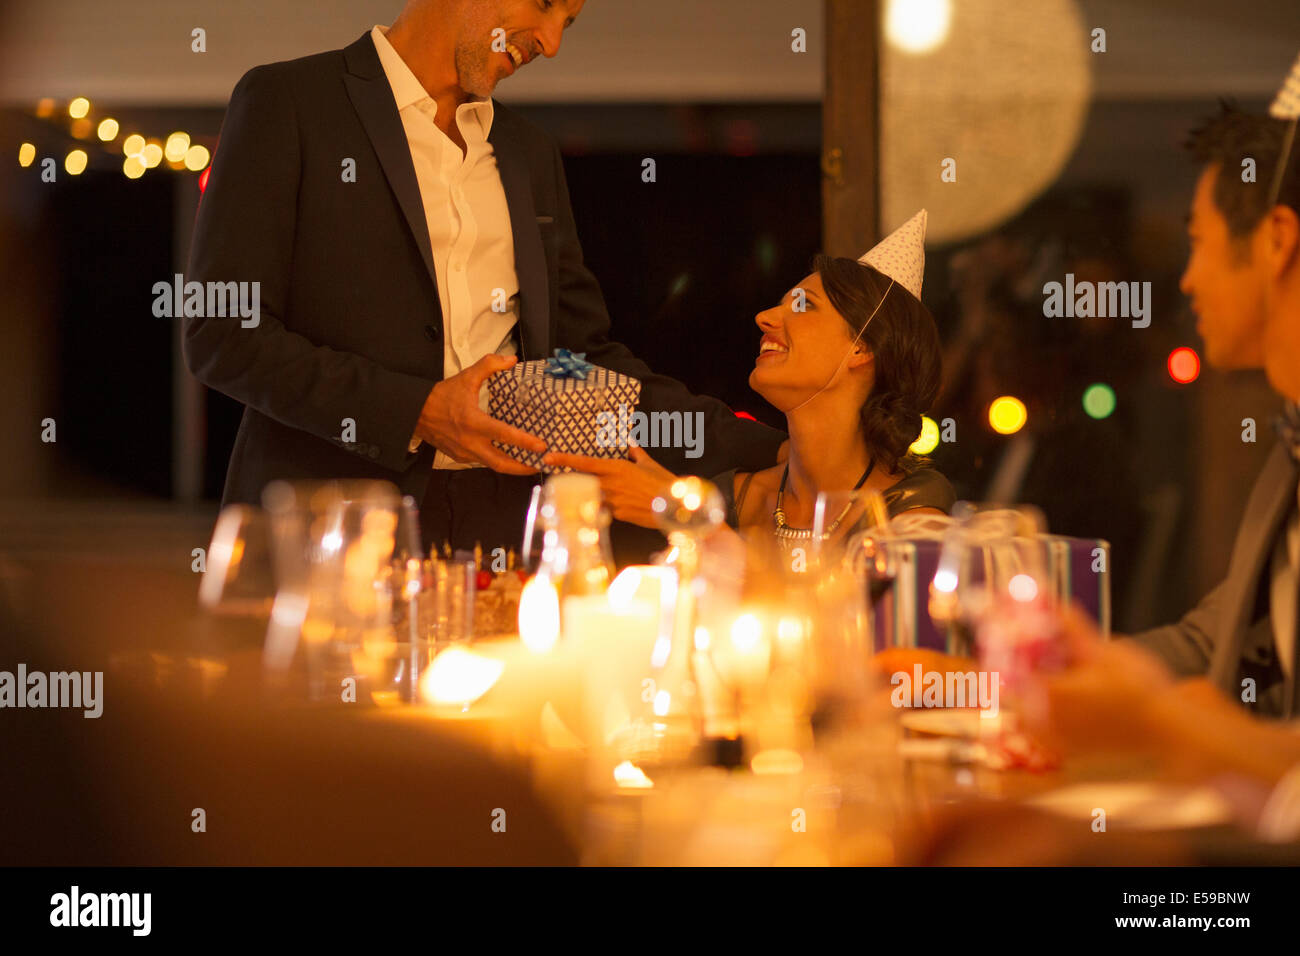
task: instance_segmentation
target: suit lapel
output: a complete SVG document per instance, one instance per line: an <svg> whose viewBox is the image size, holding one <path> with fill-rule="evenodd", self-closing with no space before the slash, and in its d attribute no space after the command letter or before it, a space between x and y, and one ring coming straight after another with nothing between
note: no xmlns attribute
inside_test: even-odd
<svg viewBox="0 0 1300 956"><path fill-rule="evenodd" d="M427 221L406 135L394 99L393 94L372 39L368 32L343 51L349 72L344 76L346 88L381 164L387 179L415 239L435 288L439 285L433 261Z"/></svg>
<svg viewBox="0 0 1300 956"><path fill-rule="evenodd" d="M545 255L538 227L529 166L525 148L507 112L496 109L488 140L493 149L509 209L515 252L515 264L520 293L520 321L524 358L542 358L550 351L549 332L549 293Z"/></svg>
<svg viewBox="0 0 1300 956"><path fill-rule="evenodd" d="M1262 575L1267 573L1275 537L1295 498L1297 481L1296 468L1288 450L1280 442L1274 448L1249 498L1231 558L1228 591L1219 612L1218 631L1209 677L1215 684L1234 696L1241 691L1237 685L1242 643Z"/></svg>

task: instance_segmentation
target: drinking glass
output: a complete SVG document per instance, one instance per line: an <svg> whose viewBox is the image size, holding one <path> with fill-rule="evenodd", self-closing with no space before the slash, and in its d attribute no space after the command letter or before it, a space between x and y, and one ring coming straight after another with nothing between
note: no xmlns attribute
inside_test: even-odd
<svg viewBox="0 0 1300 956"><path fill-rule="evenodd" d="M372 481L331 481L327 482L273 482L264 492L263 501L272 519L278 586L265 655L266 663L274 669L287 668L301 640L306 654L310 695L313 699L346 698L337 688L356 676L352 652L393 642L393 590L384 578L397 546L401 501L396 488L389 483Z"/></svg>
<svg viewBox="0 0 1300 956"><path fill-rule="evenodd" d="M275 580L270 520L266 512L251 506L237 504L227 506L219 514L206 555L205 570L200 583L198 596L201 606L215 614L260 617L269 616L275 593Z"/></svg>

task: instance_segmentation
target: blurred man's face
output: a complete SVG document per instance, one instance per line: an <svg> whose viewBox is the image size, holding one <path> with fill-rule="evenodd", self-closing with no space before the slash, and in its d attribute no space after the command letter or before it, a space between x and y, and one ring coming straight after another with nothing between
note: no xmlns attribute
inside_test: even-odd
<svg viewBox="0 0 1300 956"><path fill-rule="evenodd" d="M1267 279L1264 257L1255 248L1261 230L1235 241L1230 236L1227 223L1214 201L1213 192L1218 166L1209 166L1201 175L1196 186L1188 227L1191 254L1179 285L1198 317L1197 330L1204 340L1206 357L1209 363L1221 369L1259 368L1263 365L1263 344L1266 315L1265 294Z"/></svg>
<svg viewBox="0 0 1300 956"><path fill-rule="evenodd" d="M558 54L564 29L574 22L586 0L469 0L462 9L461 19L457 27L455 62L459 85L467 94L489 97L500 80L513 74L538 55L552 57Z"/></svg>

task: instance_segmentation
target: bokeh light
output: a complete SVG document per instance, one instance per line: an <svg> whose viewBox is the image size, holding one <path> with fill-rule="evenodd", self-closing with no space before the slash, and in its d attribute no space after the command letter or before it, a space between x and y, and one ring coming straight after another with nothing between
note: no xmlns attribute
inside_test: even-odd
<svg viewBox="0 0 1300 956"><path fill-rule="evenodd" d="M36 148L33 143L25 142L21 144L19 152L19 165L25 168L30 166L34 161L36 154Z"/></svg>
<svg viewBox="0 0 1300 956"><path fill-rule="evenodd" d="M210 160L210 153L206 148L200 145L193 145L186 152L184 161L187 169L196 172L200 171L207 167Z"/></svg>
<svg viewBox="0 0 1300 956"><path fill-rule="evenodd" d="M70 132L73 137L79 139L85 139L89 137L93 129L93 125L89 119L83 118L74 121L70 127Z"/></svg>
<svg viewBox="0 0 1300 956"><path fill-rule="evenodd" d="M104 142L110 142L118 135L120 128L119 122L112 118L105 118L98 126L97 134L99 139Z"/></svg>
<svg viewBox="0 0 1300 956"><path fill-rule="evenodd" d="M163 147L158 142L148 142L140 154L140 157L147 169L151 169L155 168L161 163L163 156Z"/></svg>
<svg viewBox="0 0 1300 956"><path fill-rule="evenodd" d="M1167 366L1170 377L1179 384L1189 384L1198 378L1200 370L1200 358L1196 351L1188 347L1180 347L1173 350L1168 357Z"/></svg>
<svg viewBox="0 0 1300 956"><path fill-rule="evenodd" d="M940 438L940 431L937 423L928 416L922 416L922 424L921 431L918 437L912 444L909 449L912 454L919 455L928 455L938 446Z"/></svg>
<svg viewBox="0 0 1300 956"><path fill-rule="evenodd" d="M187 133L178 131L171 134L167 139L164 149L164 155L169 162L183 162L190 145L190 138Z"/></svg>
<svg viewBox="0 0 1300 956"><path fill-rule="evenodd" d="M146 170L145 165L138 154L126 158L123 164L123 173L130 179L138 179L143 176Z"/></svg>
<svg viewBox="0 0 1300 956"><path fill-rule="evenodd" d="M1012 396L1001 396L993 401L989 408L988 417L991 427L999 434L1010 435L1019 431L1025 424L1027 420L1027 409L1022 401Z"/></svg>
<svg viewBox="0 0 1300 956"><path fill-rule="evenodd" d="M88 156L85 151L78 149L69 153L65 160L65 170L70 174L75 176L81 174L86 169L88 162Z"/></svg>
<svg viewBox="0 0 1300 956"><path fill-rule="evenodd" d="M123 152L126 157L137 157L142 153L146 145L146 141L143 136L136 134L131 134L123 141Z"/></svg>
<svg viewBox="0 0 1300 956"><path fill-rule="evenodd" d="M36 116L43 119L51 117L54 113L56 104L54 99L49 97L40 99L37 105L36 110Z"/></svg>
<svg viewBox="0 0 1300 956"><path fill-rule="evenodd" d="M69 116L75 119L80 119L86 117L90 110L90 102L84 97L78 97L71 101L68 108Z"/></svg>
<svg viewBox="0 0 1300 956"><path fill-rule="evenodd" d="M951 0L889 0L885 15L885 31L887 40L895 47L909 53L925 53L937 48L947 39L951 24Z"/></svg>
<svg viewBox="0 0 1300 956"><path fill-rule="evenodd" d="M1116 410L1116 396L1114 391L1110 386L1103 383L1096 383L1089 386L1084 392L1082 402L1086 414L1094 419L1104 419L1108 417Z"/></svg>

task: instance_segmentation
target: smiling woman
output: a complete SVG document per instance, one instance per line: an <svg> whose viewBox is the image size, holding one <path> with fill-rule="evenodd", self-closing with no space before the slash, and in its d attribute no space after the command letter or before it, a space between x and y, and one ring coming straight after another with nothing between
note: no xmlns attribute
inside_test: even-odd
<svg viewBox="0 0 1300 956"><path fill-rule="evenodd" d="M907 511L947 512L955 497L946 479L908 451L921 432L922 416L938 395L941 366L940 342L934 320L920 300L925 214L923 210L860 260L817 256L812 273L783 297L780 304L755 316L762 334L749 385L785 415L790 437L788 460L760 472L727 471L715 478L727 506L727 523L734 529L776 533L779 538L809 536L818 494L862 489L881 493L891 516ZM566 455L548 455L549 463L597 473L617 519L654 527L654 514L649 504L671 474L637 450L632 462L595 460Z"/></svg>

